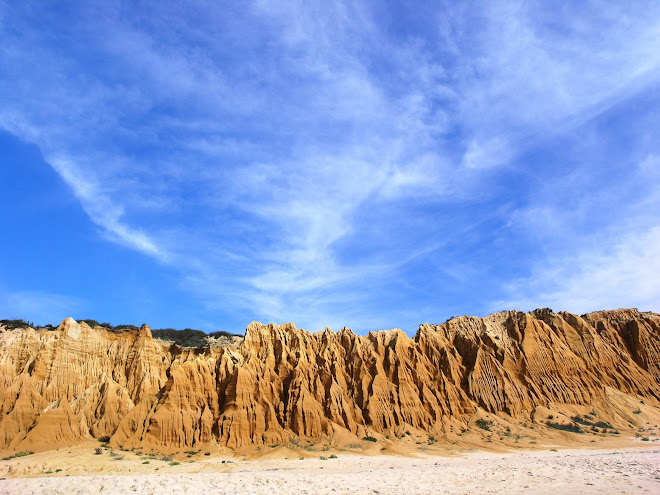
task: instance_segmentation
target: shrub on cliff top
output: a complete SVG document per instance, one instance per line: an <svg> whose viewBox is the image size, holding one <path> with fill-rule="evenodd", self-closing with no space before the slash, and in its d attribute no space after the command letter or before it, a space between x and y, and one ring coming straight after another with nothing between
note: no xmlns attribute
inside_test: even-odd
<svg viewBox="0 0 660 495"><path fill-rule="evenodd" d="M0 321L0 325L3 325L7 330L11 330L21 328L29 328L27 327L35 328L35 324L32 322L26 321L22 319L4 319Z"/></svg>
<svg viewBox="0 0 660 495"><path fill-rule="evenodd" d="M207 334L200 330L189 329L179 330L169 328L161 329L152 330L153 337L172 342L183 347L202 347L206 345L206 340Z"/></svg>

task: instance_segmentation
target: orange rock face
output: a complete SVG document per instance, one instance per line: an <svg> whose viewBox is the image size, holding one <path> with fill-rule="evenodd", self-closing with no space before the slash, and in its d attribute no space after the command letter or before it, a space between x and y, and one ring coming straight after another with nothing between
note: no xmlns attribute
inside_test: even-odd
<svg viewBox="0 0 660 495"><path fill-rule="evenodd" d="M27 329L7 330L0 332L0 449L41 450L108 436L115 447L172 450L218 445L232 448L278 444L298 437L310 439L383 434L396 438L412 428L438 436L448 435L452 424L465 424L477 412L491 413L514 420L530 420L538 408L559 404L600 408L609 419L630 420L611 399L613 393L657 403L660 398L660 315L629 310L604 311L581 316L538 309L532 313L502 312L484 318L458 317L440 325L422 325L413 340L397 329L358 336L347 329L311 334L290 324L276 326L251 323L242 342L235 345L189 349L153 339L149 328L116 332L67 319L55 331Z"/></svg>

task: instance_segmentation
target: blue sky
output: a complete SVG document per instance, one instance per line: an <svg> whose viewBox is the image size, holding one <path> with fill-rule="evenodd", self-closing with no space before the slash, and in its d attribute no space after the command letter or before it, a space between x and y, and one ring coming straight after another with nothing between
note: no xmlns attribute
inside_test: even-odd
<svg viewBox="0 0 660 495"><path fill-rule="evenodd" d="M499 310L543 307L578 312L625 307L660 310L660 2L416 2L323 2L0 2L0 180L3 204L0 225L6 239L0 245L0 316L56 323L68 316L163 327L240 331L251 321L292 322L310 331L347 326L359 332L396 327L413 334L420 322L440 323L452 315L483 315Z"/></svg>

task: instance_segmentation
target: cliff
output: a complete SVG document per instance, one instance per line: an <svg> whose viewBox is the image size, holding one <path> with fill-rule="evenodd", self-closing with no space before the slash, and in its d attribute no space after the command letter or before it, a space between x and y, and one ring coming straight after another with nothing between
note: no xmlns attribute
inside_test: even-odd
<svg viewBox="0 0 660 495"><path fill-rule="evenodd" d="M660 404L660 315L629 310L604 311L581 316L540 309L530 313L502 312L484 318L456 317L441 325L422 325L413 339L397 329L359 336L346 329L311 334L290 324L276 325L249 324L244 339L225 346L213 345L199 349L183 348L153 338L148 326L119 333L67 319L56 330L6 329L0 333L0 448L18 451L41 450L107 437L115 447L172 451L213 446L236 448L322 438L330 442L372 435L395 438L414 430L445 439L487 414L510 422L537 421L544 411L574 411L580 409L595 411L613 425L634 426L638 420L635 403L655 408Z"/></svg>

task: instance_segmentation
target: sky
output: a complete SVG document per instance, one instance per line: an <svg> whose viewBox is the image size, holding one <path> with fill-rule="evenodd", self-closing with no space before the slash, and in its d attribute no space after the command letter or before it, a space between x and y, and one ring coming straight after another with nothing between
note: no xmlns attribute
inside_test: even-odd
<svg viewBox="0 0 660 495"><path fill-rule="evenodd" d="M56 324L69 316L119 324L241 332L252 321L295 324L310 331L348 327L359 333L396 327L413 335L420 323L440 324L450 317L546 307L578 313L623 307L660 312L660 2L582 2L248 1L0 2L0 230L0 317Z"/></svg>

